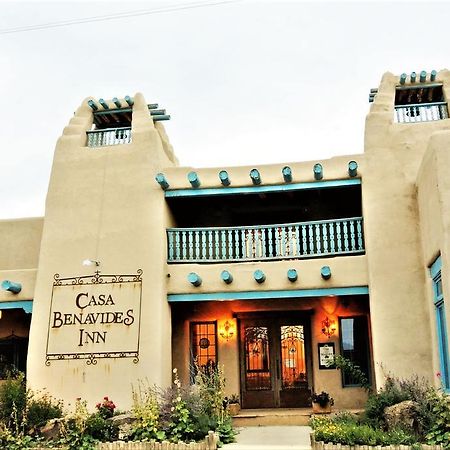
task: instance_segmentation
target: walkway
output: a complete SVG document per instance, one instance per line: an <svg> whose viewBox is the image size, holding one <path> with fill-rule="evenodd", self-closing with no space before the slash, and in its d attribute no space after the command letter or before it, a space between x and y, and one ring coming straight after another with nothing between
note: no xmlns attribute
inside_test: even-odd
<svg viewBox="0 0 450 450"><path fill-rule="evenodd" d="M263 426L261 427L246 427L238 428L239 433L236 437L236 443L224 445L223 450L310 450L310 427L306 426Z"/></svg>

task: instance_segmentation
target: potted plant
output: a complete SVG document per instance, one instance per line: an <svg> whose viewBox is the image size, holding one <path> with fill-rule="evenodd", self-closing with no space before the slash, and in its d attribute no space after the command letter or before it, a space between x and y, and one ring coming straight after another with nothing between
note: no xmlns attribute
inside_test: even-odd
<svg viewBox="0 0 450 450"><path fill-rule="evenodd" d="M320 393L313 393L311 398L312 402L313 409L313 413L322 414L327 414L331 413L331 408L334 404L334 399L325 390Z"/></svg>
<svg viewBox="0 0 450 450"><path fill-rule="evenodd" d="M238 414L240 410L240 402L239 395L235 394L233 394L228 398L227 399L227 409L230 415L234 416Z"/></svg>

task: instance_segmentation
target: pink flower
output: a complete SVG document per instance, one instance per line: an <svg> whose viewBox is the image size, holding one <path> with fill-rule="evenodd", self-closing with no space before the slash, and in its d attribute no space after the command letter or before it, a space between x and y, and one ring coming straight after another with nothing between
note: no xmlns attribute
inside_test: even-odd
<svg viewBox="0 0 450 450"><path fill-rule="evenodd" d="M441 372L437 372L436 375L439 379L441 376Z"/></svg>

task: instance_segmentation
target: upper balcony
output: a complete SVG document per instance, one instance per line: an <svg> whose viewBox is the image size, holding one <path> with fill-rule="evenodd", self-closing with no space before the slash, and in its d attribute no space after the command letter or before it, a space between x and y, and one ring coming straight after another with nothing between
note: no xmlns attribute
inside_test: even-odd
<svg viewBox="0 0 450 450"><path fill-rule="evenodd" d="M259 226L242 227L171 228L167 230L168 248L168 263L206 263L301 259L320 257L342 256L365 253L364 243L362 217L340 219Z"/></svg>
<svg viewBox="0 0 450 450"><path fill-rule="evenodd" d="M329 187L325 182L322 188L316 187L313 182L307 189L267 192L247 190L244 194L224 194L214 198L206 195L185 197L167 194L166 200L176 226L167 229L167 258L169 264L273 261L359 255L365 253L361 197L361 186L358 179L352 184Z"/></svg>
<svg viewBox="0 0 450 450"><path fill-rule="evenodd" d="M131 97L127 96L122 101L115 97L109 102L99 98L98 103L93 100L89 100L88 103L93 112L93 119L92 130L87 131L87 141L86 146L92 148L128 144L132 143L132 117L134 101ZM165 109L157 109L159 104L147 104L150 114L153 121L169 120L170 116L166 114Z"/></svg>

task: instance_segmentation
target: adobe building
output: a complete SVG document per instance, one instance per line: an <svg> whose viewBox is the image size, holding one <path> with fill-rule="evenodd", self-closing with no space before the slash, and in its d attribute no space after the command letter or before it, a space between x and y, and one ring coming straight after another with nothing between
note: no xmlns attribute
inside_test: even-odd
<svg viewBox="0 0 450 450"><path fill-rule="evenodd" d="M228 394L240 394L243 408L309 407L311 392L329 391L339 409L362 407L367 394L351 377L329 366L332 355L343 355L359 365L376 388L382 385L387 371L404 378L416 374L450 391L450 374L447 332L449 328L450 268L450 126L447 103L450 93L450 71L398 75L385 74L378 89L370 91L371 108L366 120L364 153L325 160L236 167L198 168L180 167L160 121L170 118L154 104L148 105L142 94L109 101L84 100L57 142L47 198L45 217L1 221L2 249L0 256L0 373L14 367L26 371L30 388L43 388L69 403L80 396L92 405L108 394L122 410L131 406L131 385L142 379L163 387L170 385L174 367L184 383L189 383L198 367L224 366Z"/></svg>

